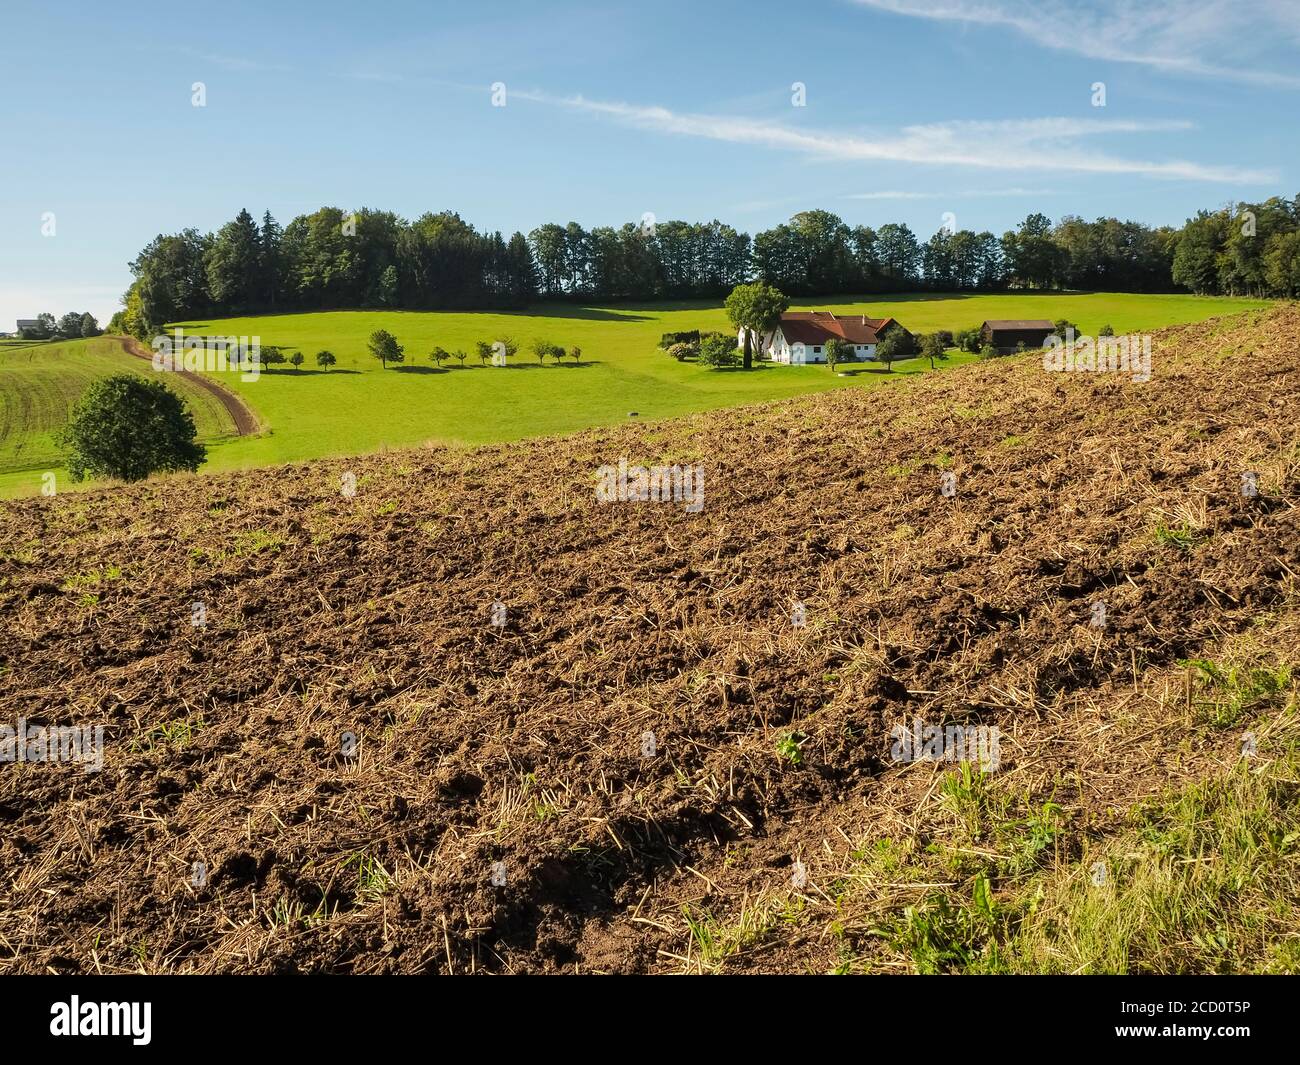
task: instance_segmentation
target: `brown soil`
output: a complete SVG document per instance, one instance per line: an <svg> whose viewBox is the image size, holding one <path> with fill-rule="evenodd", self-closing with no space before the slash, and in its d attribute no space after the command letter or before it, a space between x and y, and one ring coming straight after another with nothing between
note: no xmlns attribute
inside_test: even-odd
<svg viewBox="0 0 1300 1065"><path fill-rule="evenodd" d="M1004 773L1097 822L1213 756L1150 740L1166 723L1144 715L1140 691L1178 662L1293 603L1300 558L1296 397L1300 387L1300 308L1160 332L1149 384L1112 374L1047 374L1031 358L998 360L862 393L854 391L470 452L430 449L213 476L186 477L0 507L0 722L104 723L108 737L104 771L36 764L0 766L0 970L30 972L415 972L678 971L692 965L685 910L729 912L789 877L796 857L813 862L877 831L918 832L913 810L935 788L939 770L891 764L888 728L910 718L999 725ZM673 503L598 504L594 471L624 456L631 462L704 464L704 512ZM835 963L831 941L795 927L727 963L738 970L824 971ZM1259 471L1259 497L1241 495L1242 471ZM1107 628L1089 627L1091 603L1107 603ZM958 475L955 497L940 493L942 469ZM790 625L794 600L806 604L807 626ZM495 601L508 607L504 629L489 624ZM204 886L190 886L194 861L210 870ZM360 739L354 758L340 750L344 731ZM206 628L191 625L193 603L206 604ZM345 474L357 475L355 497L339 492ZM1183 548L1157 529L1189 531ZM809 898L830 890L813 874ZM798 761L779 753L793 735Z"/></svg>
<svg viewBox="0 0 1300 1065"><path fill-rule="evenodd" d="M187 370L176 370L177 374L213 395L222 403L234 423L238 436L250 436L260 431L256 417L239 396L231 392L210 378ZM115 336L111 338L120 341L127 353L153 362L153 353L136 339L128 336Z"/></svg>

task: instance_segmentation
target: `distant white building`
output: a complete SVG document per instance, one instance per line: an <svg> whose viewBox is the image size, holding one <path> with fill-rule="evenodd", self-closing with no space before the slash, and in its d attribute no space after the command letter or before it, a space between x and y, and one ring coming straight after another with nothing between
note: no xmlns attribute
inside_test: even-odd
<svg viewBox="0 0 1300 1065"><path fill-rule="evenodd" d="M826 362L825 345L831 338L851 343L855 359L873 360L880 336L889 325L898 323L891 317L876 319L861 315L847 315L824 311L786 312L773 332L759 339L757 350L775 362L789 364ZM744 329L738 333L738 346L744 347Z"/></svg>

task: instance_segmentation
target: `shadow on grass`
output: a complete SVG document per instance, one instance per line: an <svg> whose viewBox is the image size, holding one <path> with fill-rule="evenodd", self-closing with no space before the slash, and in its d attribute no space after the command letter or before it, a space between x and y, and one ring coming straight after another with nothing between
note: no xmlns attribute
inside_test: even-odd
<svg viewBox="0 0 1300 1065"><path fill-rule="evenodd" d="M896 371L881 365L870 365L838 364L835 370L836 373L848 376L855 376L863 374L882 374L887 375Z"/></svg>
<svg viewBox="0 0 1300 1065"><path fill-rule="evenodd" d="M715 308L720 304L710 301L679 304L647 304L642 307L648 314L608 307L587 306L560 302L540 302L522 309L457 307L419 308L329 307L293 310L267 309L230 316L234 318L251 317L284 317L307 316L328 313L351 313L382 314L399 320L404 315L448 314L489 316L518 319L543 318L617 322L637 322L653 320L656 313L666 310ZM222 335L221 318L212 319L170 323L167 328L179 327L198 336L209 332Z"/></svg>
<svg viewBox="0 0 1300 1065"><path fill-rule="evenodd" d="M692 360L688 360L702 368L711 370L718 373L744 373L767 372L777 369L779 364L768 362L755 362L748 371L742 365L726 366L715 366L711 367L706 364L701 364Z"/></svg>
<svg viewBox="0 0 1300 1065"><path fill-rule="evenodd" d="M534 362L523 362L513 363L505 368L514 369L540 370L545 369L566 369L585 368L589 366L598 364L600 360L585 360L579 364L567 363L551 363L541 364Z"/></svg>
<svg viewBox="0 0 1300 1065"><path fill-rule="evenodd" d="M456 365L449 368L453 370L528 370L553 369L584 369L588 367L601 364L601 360L585 360L578 364L570 363L559 364L549 363L542 365L532 362L520 362L510 363L503 367L499 367L488 364L474 364ZM426 369L424 372L433 372Z"/></svg>
<svg viewBox="0 0 1300 1065"><path fill-rule="evenodd" d="M1055 298L1063 296L1082 296L1096 294L1096 290L997 289L937 292L883 292L840 294L829 294L818 296L795 296L791 298L791 309L816 309L814 302L840 304L877 303L945 302L958 301L995 296L1008 296L1018 299Z"/></svg>
<svg viewBox="0 0 1300 1065"><path fill-rule="evenodd" d="M406 374L426 375L431 374L440 374L450 372L449 370L432 366L410 365L398 365L392 368L396 372Z"/></svg>
<svg viewBox="0 0 1300 1065"><path fill-rule="evenodd" d="M520 317L524 318L541 317L556 319L574 319L596 321L611 321L634 322L653 320L653 316L597 307L548 303L530 307L524 310L489 312L484 313L496 313L511 317Z"/></svg>
<svg viewBox="0 0 1300 1065"><path fill-rule="evenodd" d="M286 368L278 367L262 367L259 373L280 376L322 376L345 375L357 375L362 372L354 369L334 369L329 371L318 369L304 369Z"/></svg>

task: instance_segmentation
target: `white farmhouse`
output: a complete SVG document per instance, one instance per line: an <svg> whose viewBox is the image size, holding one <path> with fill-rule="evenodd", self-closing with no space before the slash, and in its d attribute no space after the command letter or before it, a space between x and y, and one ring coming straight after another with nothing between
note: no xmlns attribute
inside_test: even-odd
<svg viewBox="0 0 1300 1065"><path fill-rule="evenodd" d="M893 318L873 319L863 315L840 315L825 311L789 312L782 315L780 323L772 333L760 338L755 350L775 362L789 364L826 362L824 347L833 338L851 343L856 360L873 360L880 335L892 324L897 324ZM738 346L744 347L744 329L738 333Z"/></svg>

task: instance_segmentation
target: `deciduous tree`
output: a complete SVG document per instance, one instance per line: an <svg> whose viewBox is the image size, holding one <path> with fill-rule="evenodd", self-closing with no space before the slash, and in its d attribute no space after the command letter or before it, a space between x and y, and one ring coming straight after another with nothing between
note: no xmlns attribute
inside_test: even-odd
<svg viewBox="0 0 1300 1065"><path fill-rule="evenodd" d="M838 364L848 361L852 358L852 347L848 342L837 337L833 337L824 344L824 353L829 367L833 372Z"/></svg>
<svg viewBox="0 0 1300 1065"><path fill-rule="evenodd" d="M197 434L193 419L184 402L161 382L129 373L111 376L93 382L73 409L70 421L60 436L67 453L68 468L74 481L82 481L87 475L139 482L155 472L196 471L206 456L205 448L196 442Z"/></svg>
<svg viewBox="0 0 1300 1065"><path fill-rule="evenodd" d="M789 306L789 300L775 287L762 281L736 286L726 300L725 307L732 324L739 330L743 331L743 366L748 371L752 366L754 348L764 335L771 333L779 323L782 315Z"/></svg>
<svg viewBox="0 0 1300 1065"><path fill-rule="evenodd" d="M940 360L946 357L944 345L939 335L935 333L923 335L920 341L920 354L929 361L931 369L935 368L936 360Z"/></svg>
<svg viewBox="0 0 1300 1065"><path fill-rule="evenodd" d="M369 339L369 350L371 355L381 361L382 368L386 369L388 361L399 363L404 360L404 350L391 333L383 329L373 331Z"/></svg>

